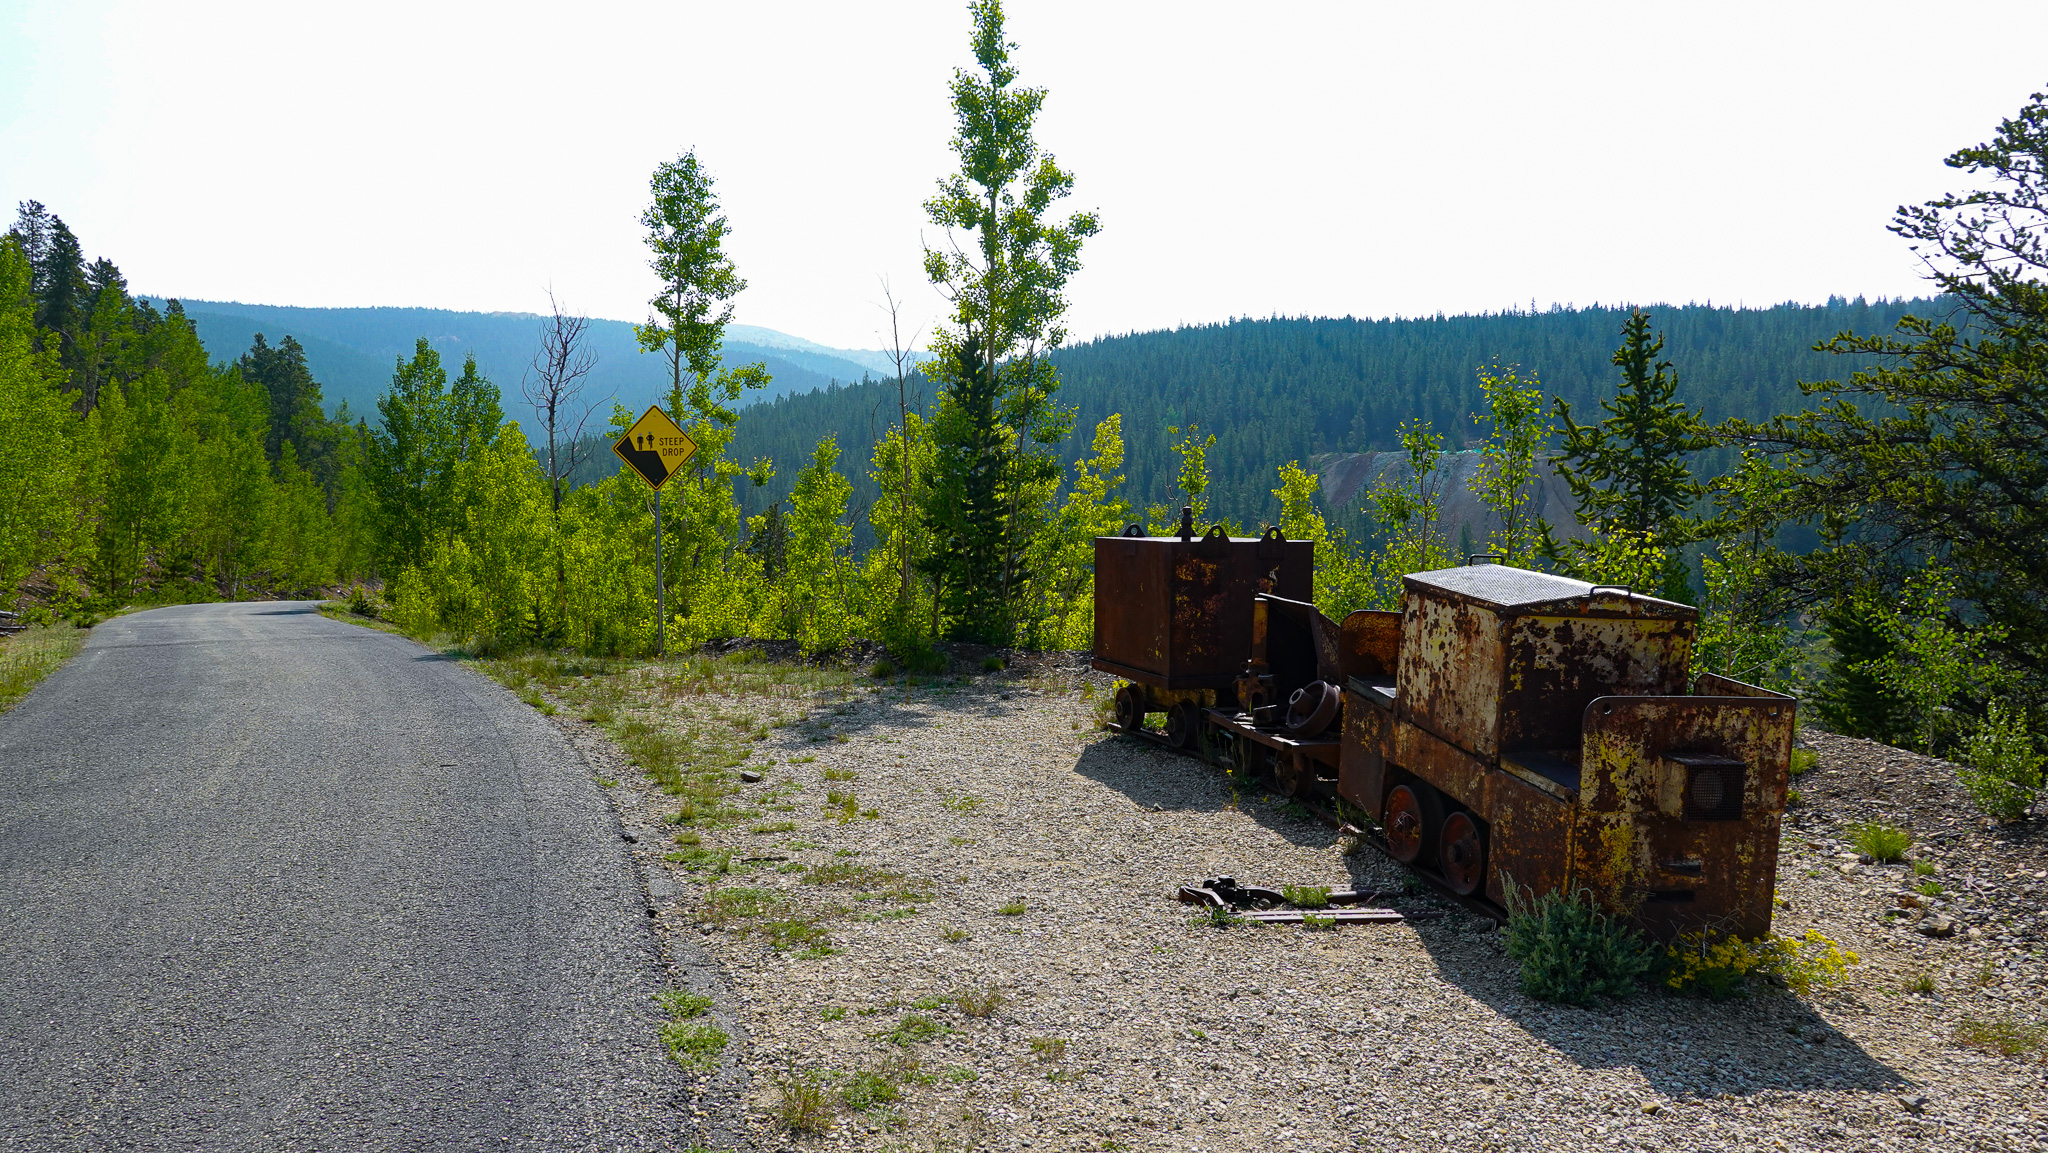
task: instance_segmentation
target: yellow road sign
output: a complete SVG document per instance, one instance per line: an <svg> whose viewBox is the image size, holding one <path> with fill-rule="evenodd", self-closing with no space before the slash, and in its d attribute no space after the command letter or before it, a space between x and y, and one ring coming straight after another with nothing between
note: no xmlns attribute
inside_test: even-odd
<svg viewBox="0 0 2048 1153"><path fill-rule="evenodd" d="M697 444L658 406L652 405L613 446L614 452L655 490L659 490L697 451Z"/></svg>

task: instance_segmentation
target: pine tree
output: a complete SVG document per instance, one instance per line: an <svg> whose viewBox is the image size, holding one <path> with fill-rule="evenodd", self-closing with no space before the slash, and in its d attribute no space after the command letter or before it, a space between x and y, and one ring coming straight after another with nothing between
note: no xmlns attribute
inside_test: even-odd
<svg viewBox="0 0 2048 1153"><path fill-rule="evenodd" d="M1596 535L1594 541L1558 541L1545 530L1542 552L1580 577L1598 582L1655 587L1664 597L1692 600L1680 549L1703 536L1703 522L1691 512L1710 487L1693 479L1687 458L1714 445L1705 423L1676 396L1677 378L1669 361L1659 359L1665 344L1662 334L1652 337L1650 315L1639 309L1631 312L1611 362L1623 372L1614 398L1600 402L1608 417L1595 425L1579 425L1569 402L1560 397L1554 403L1564 443L1550 458L1576 498L1575 520Z"/></svg>

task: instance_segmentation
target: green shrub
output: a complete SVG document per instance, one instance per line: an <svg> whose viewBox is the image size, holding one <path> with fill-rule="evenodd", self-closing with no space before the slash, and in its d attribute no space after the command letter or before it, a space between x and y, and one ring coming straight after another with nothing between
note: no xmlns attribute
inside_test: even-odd
<svg viewBox="0 0 2048 1153"><path fill-rule="evenodd" d="M847 1108L855 1110L865 1110L898 1101L902 1095L898 1085L882 1073L871 1071L863 1071L853 1075L841 1090L840 1097Z"/></svg>
<svg viewBox="0 0 2048 1153"><path fill-rule="evenodd" d="M1318 909L1328 907L1330 891L1327 887L1284 885L1282 891L1284 898L1288 903L1302 909Z"/></svg>
<svg viewBox="0 0 2048 1153"><path fill-rule="evenodd" d="M1881 862L1892 862L1900 859L1913 842L1912 836L1907 832L1879 822L1867 822L1850 826L1851 841L1857 850Z"/></svg>
<svg viewBox="0 0 2048 1153"><path fill-rule="evenodd" d="M1541 1000L1588 1006L1599 996L1627 997L1638 991L1639 982L1652 966L1655 954L1637 932L1601 911L1588 891L1578 890L1568 897L1553 891L1540 896L1518 893L1510 882L1506 950L1521 966L1521 987L1526 994Z"/></svg>
<svg viewBox="0 0 2048 1153"><path fill-rule="evenodd" d="M1801 775L1811 770L1817 766L1819 757L1817 751L1806 749L1792 749L1790 757L1789 772L1794 776Z"/></svg>
<svg viewBox="0 0 2048 1153"><path fill-rule="evenodd" d="M999 672L1006 666L1001 656L989 655L981 663L981 668L986 672Z"/></svg>
<svg viewBox="0 0 2048 1153"><path fill-rule="evenodd" d="M1981 809L1988 815L2005 822L2023 820L2042 789L2044 757L2037 751L2023 712L1993 700L1985 719L1964 743L1961 782Z"/></svg>

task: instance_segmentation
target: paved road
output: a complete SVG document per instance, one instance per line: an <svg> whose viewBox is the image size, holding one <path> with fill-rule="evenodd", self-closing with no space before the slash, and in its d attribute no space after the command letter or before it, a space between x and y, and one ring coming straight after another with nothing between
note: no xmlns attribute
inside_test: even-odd
<svg viewBox="0 0 2048 1153"><path fill-rule="evenodd" d="M673 1121L688 1104L656 1045L659 964L643 893L624 854L617 822L582 761L548 722L469 669L396 637L323 618L306 605L268 603L164 608L102 623L78 656L0 720L0 1149L607 1149L689 1144Z"/></svg>

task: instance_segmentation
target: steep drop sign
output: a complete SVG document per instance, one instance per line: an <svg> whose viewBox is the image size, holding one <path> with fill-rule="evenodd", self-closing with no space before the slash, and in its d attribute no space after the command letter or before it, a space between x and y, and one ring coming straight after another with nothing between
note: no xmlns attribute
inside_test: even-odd
<svg viewBox="0 0 2048 1153"><path fill-rule="evenodd" d="M652 405L612 447L617 455L653 489L660 490L668 479L683 467L697 450L697 444L657 405Z"/></svg>

